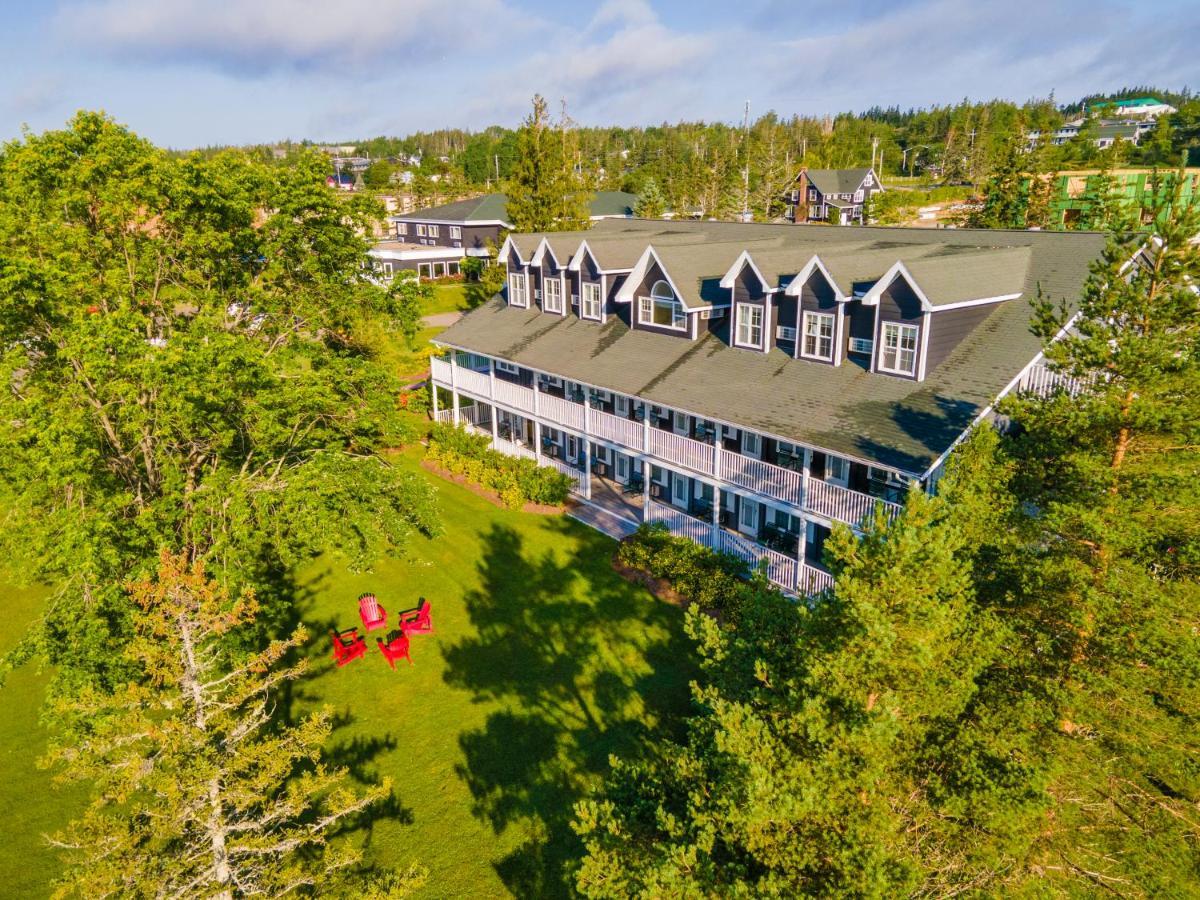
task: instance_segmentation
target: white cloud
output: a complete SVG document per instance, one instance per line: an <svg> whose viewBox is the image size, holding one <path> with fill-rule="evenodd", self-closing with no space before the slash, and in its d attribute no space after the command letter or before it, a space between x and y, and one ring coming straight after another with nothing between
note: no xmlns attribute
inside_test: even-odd
<svg viewBox="0 0 1200 900"><path fill-rule="evenodd" d="M258 74L274 70L323 70L343 68L357 72L384 63L401 66L428 58L443 57L493 44L503 34L531 27L533 20L509 7L504 0L359 0L89 0L77 0L62 7L55 18L58 29L82 45L94 47L124 59L153 62L189 62L237 73Z"/></svg>

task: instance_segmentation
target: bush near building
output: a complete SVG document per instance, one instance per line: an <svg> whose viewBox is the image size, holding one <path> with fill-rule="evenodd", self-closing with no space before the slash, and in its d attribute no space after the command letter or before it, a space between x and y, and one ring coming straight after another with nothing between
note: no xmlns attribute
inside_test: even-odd
<svg viewBox="0 0 1200 900"><path fill-rule="evenodd" d="M454 474L462 475L472 482L496 492L506 506L517 510L526 503L562 505L569 495L570 479L554 469L538 466L533 460L514 458L491 449L489 440L485 436L473 434L450 424L436 423L430 429L427 458Z"/></svg>

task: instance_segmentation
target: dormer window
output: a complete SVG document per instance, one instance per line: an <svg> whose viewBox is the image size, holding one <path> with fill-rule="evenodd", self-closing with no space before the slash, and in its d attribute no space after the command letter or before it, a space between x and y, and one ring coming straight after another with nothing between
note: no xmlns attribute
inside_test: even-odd
<svg viewBox="0 0 1200 900"><path fill-rule="evenodd" d="M601 319L601 289L599 284L584 282L581 287L581 297L582 301L581 314L583 318L597 320Z"/></svg>
<svg viewBox="0 0 1200 900"><path fill-rule="evenodd" d="M878 367L880 371L909 376L916 374L918 326L885 321L882 325L882 339Z"/></svg>
<svg viewBox="0 0 1200 900"><path fill-rule="evenodd" d="M562 286L561 281L557 278L548 278L543 280L543 307L546 312L557 313L561 314L563 310L562 301Z"/></svg>
<svg viewBox="0 0 1200 900"><path fill-rule="evenodd" d="M762 343L763 319L763 307L757 304L739 303L736 308L736 342L739 346L761 349Z"/></svg>
<svg viewBox="0 0 1200 900"><path fill-rule="evenodd" d="M805 311L803 315L803 327L804 337L802 351L804 357L829 361L833 356L834 315L830 314Z"/></svg>
<svg viewBox="0 0 1200 900"><path fill-rule="evenodd" d="M513 306L522 307L528 307L529 303L527 289L526 276L522 273L513 273L509 275L509 304Z"/></svg>
<svg viewBox="0 0 1200 900"><path fill-rule="evenodd" d="M653 285L650 297L642 296L638 298L638 324L651 325L683 331L687 328L686 315L680 302L675 298L673 290L667 282L660 280Z"/></svg>

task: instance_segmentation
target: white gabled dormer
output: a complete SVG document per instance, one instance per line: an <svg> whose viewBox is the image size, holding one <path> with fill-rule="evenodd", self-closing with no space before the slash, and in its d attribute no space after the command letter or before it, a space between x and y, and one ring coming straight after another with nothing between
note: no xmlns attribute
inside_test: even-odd
<svg viewBox="0 0 1200 900"><path fill-rule="evenodd" d="M743 251L720 280L720 287L730 290L731 324L729 338L731 345L738 348L768 353L773 345L773 318L772 295L777 289L771 285L753 259L749 251Z"/></svg>
<svg viewBox="0 0 1200 900"><path fill-rule="evenodd" d="M846 322L845 305L850 298L845 295L820 257L815 254L788 284L782 293L795 301L794 330L794 357L837 366L844 360Z"/></svg>

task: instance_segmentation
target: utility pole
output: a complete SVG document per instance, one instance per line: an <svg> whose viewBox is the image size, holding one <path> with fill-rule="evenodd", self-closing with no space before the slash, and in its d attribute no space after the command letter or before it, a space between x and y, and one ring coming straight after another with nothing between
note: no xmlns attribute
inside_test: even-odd
<svg viewBox="0 0 1200 900"><path fill-rule="evenodd" d="M494 154L494 162L496 177L496 183L499 187L500 181L500 174L498 158L498 154Z"/></svg>
<svg viewBox="0 0 1200 900"><path fill-rule="evenodd" d="M872 138L872 155L871 166L873 170L876 168L876 153L878 145L878 137L876 136Z"/></svg>
<svg viewBox="0 0 1200 900"><path fill-rule="evenodd" d="M746 221L748 211L749 195L749 156L748 133L748 119L750 107L750 103L748 98L745 103L743 125L743 144L745 155L745 162L743 174L744 187L743 202L743 208L741 212L741 218L743 222Z"/></svg>
<svg viewBox="0 0 1200 900"><path fill-rule="evenodd" d="M802 138L802 155L801 160L803 163L806 159L806 152L807 138Z"/></svg>

